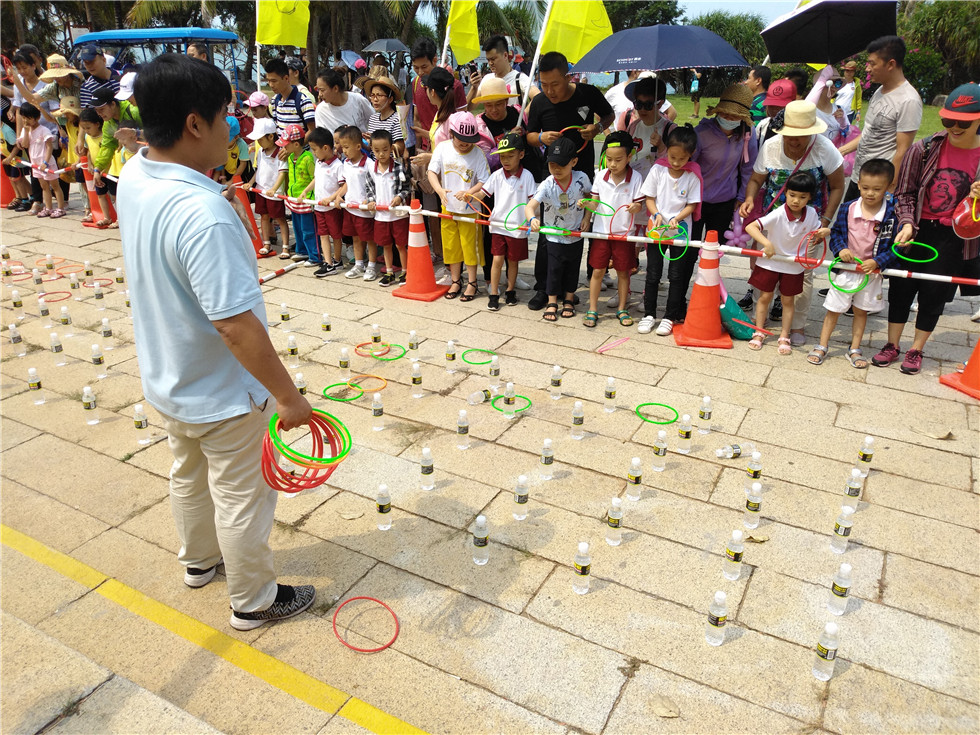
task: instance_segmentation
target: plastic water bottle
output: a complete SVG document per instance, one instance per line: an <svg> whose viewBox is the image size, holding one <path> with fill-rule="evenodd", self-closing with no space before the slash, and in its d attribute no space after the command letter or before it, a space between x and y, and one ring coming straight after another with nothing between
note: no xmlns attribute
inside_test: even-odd
<svg viewBox="0 0 980 735"><path fill-rule="evenodd" d="M704 396L699 411L699 425L698 430L700 434L709 434L711 430L711 425L710 425L712 414L711 398L708 396Z"/></svg>
<svg viewBox="0 0 980 735"><path fill-rule="evenodd" d="M85 412L86 423L89 425L97 425L100 421L100 417L96 397L90 386L84 386L82 397L82 405Z"/></svg>
<svg viewBox="0 0 980 735"><path fill-rule="evenodd" d="M73 323L73 321L67 306L61 306L59 322L63 327L70 327ZM70 328L62 330L62 335L66 340L74 336L73 332Z"/></svg>
<svg viewBox="0 0 980 735"><path fill-rule="evenodd" d="M855 466L860 472L862 478L866 478L869 472L874 452L874 437L870 436L866 436L858 453L858 458Z"/></svg>
<svg viewBox="0 0 980 735"><path fill-rule="evenodd" d="M95 283L93 290L93 297L97 304L97 311L105 311L105 296L101 284Z"/></svg>
<svg viewBox="0 0 980 735"><path fill-rule="evenodd" d="M64 366L68 364L68 359L63 350L63 346L58 334L53 332L50 335L50 350L58 356L55 365L59 367Z"/></svg>
<svg viewBox="0 0 980 735"><path fill-rule="evenodd" d="M457 437L457 448L461 450L466 450L471 447L469 429L470 425L466 409L459 411L457 422L457 427L456 431Z"/></svg>
<svg viewBox="0 0 980 735"><path fill-rule="evenodd" d="M422 456L420 466L420 488L425 491L430 491L434 489L434 464L431 449L425 446L422 450Z"/></svg>
<svg viewBox="0 0 980 735"><path fill-rule="evenodd" d="M816 648L816 654L812 669L814 677L822 681L828 681L833 675L839 644L839 626L833 622L828 622L820 636Z"/></svg>
<svg viewBox="0 0 980 735"><path fill-rule="evenodd" d="M510 420L516 417L515 409L516 401L516 394L514 385L512 382L508 382L505 387L503 403L504 407L503 414L506 419Z"/></svg>
<svg viewBox="0 0 980 735"><path fill-rule="evenodd" d="M421 364L413 361L411 371L412 397L416 399L424 397L424 390L422 386L422 379Z"/></svg>
<svg viewBox="0 0 980 735"><path fill-rule="evenodd" d="M43 285L43 279L40 272L38 268L32 268L32 281L34 285Z"/></svg>
<svg viewBox="0 0 980 735"><path fill-rule="evenodd" d="M341 372L341 376L345 382L350 380L351 375L349 349L343 346L340 351L340 356L338 364Z"/></svg>
<svg viewBox="0 0 980 735"><path fill-rule="evenodd" d="M383 404L381 394L379 393L374 393L372 403L372 431L382 431L385 427L385 421Z"/></svg>
<svg viewBox="0 0 980 735"><path fill-rule="evenodd" d="M578 546L578 552L575 557L574 564L573 591L577 594L583 595L588 593L590 588L591 560L589 552L589 544L586 542L580 542Z"/></svg>
<svg viewBox="0 0 980 735"><path fill-rule="evenodd" d="M652 469L657 472L663 472L666 466L667 444L667 434L665 430L658 430L658 436L653 445L653 452Z"/></svg>
<svg viewBox="0 0 980 735"><path fill-rule="evenodd" d="M15 356L22 357L27 354L27 349L23 341L23 338L16 324L11 323L8 328L9 339L11 344L15 346Z"/></svg>
<svg viewBox="0 0 980 735"><path fill-rule="evenodd" d="M372 327L371 340L372 344L380 344L382 340L381 339L381 332L379 324L373 324Z"/></svg>
<svg viewBox="0 0 980 735"><path fill-rule="evenodd" d="M95 367L95 380L101 380L108 377L103 353L99 344L91 344L91 362Z"/></svg>
<svg viewBox="0 0 980 735"><path fill-rule="evenodd" d="M294 377L294 385L299 393L302 395L306 395L308 391L308 387L303 372L297 372Z"/></svg>
<svg viewBox="0 0 980 735"><path fill-rule="evenodd" d="M138 437L137 442L139 446L144 446L152 442L153 438L148 435L149 421L142 404L136 404L134 407L134 414L133 419L135 428L138 432Z"/></svg>
<svg viewBox="0 0 980 735"><path fill-rule="evenodd" d="M752 484L761 481L762 473L761 453L757 451L753 451L747 466L743 489L747 492L751 489Z"/></svg>
<svg viewBox="0 0 980 735"><path fill-rule="evenodd" d="M639 457L633 457L627 474L626 498L631 501L638 501L640 498L640 486L642 482L642 464Z"/></svg>
<svg viewBox="0 0 980 735"><path fill-rule="evenodd" d="M709 645L715 646L719 646L723 644L725 639L725 627L727 623L727 606L726 602L727 598L726 593L718 590L709 606L709 611L706 624L705 633L706 640Z"/></svg>
<svg viewBox="0 0 980 735"><path fill-rule="evenodd" d="M762 485L758 482L754 482L746 492L746 498L745 509L743 515L743 524L748 529L754 529L758 527L760 522L762 497Z"/></svg>
<svg viewBox="0 0 980 735"><path fill-rule="evenodd" d="M298 345L296 339L296 337L290 334L287 339L288 368L295 369L300 366Z"/></svg>
<svg viewBox="0 0 980 735"><path fill-rule="evenodd" d="M847 547L852 528L854 509L846 505L841 507L841 513L836 521L831 540L831 549L834 553L843 554Z"/></svg>
<svg viewBox="0 0 980 735"><path fill-rule="evenodd" d="M116 284L123 284L125 281L124 275L123 268L117 267L114 274L114 280Z"/></svg>
<svg viewBox="0 0 980 735"><path fill-rule="evenodd" d="M47 254L45 258L45 269L49 271L54 271L55 267L53 255Z"/></svg>
<svg viewBox="0 0 980 735"><path fill-rule="evenodd" d="M724 563L723 573L725 578L732 581L738 580L741 574L741 566L744 547L743 534L742 530L733 530L731 538L726 548L726 557Z"/></svg>
<svg viewBox="0 0 980 735"><path fill-rule="evenodd" d="M730 459L739 457L744 453L750 453L756 450L753 442L745 442L747 443L727 445L715 450L715 454L717 458Z"/></svg>
<svg viewBox="0 0 980 735"><path fill-rule="evenodd" d="M25 317L23 306L23 300L20 293L16 288L11 291L12 306L17 320L22 321Z"/></svg>
<svg viewBox="0 0 980 735"><path fill-rule="evenodd" d="M391 507L391 498L386 484L379 484L376 497L377 521L377 526L379 530L385 531L391 529L391 519L390 515Z"/></svg>
<svg viewBox="0 0 980 735"><path fill-rule="evenodd" d="M851 471L851 476L846 483L844 491L845 497L844 505L850 507L856 512L863 485L860 469L854 467Z"/></svg>
<svg viewBox="0 0 980 735"><path fill-rule="evenodd" d="M321 326L320 324L322 343L326 344L330 342L332 338L332 322L328 313L322 313L321 318Z"/></svg>
<svg viewBox="0 0 980 735"><path fill-rule="evenodd" d="M414 329L409 332L408 347L409 350L419 350L419 341L417 333Z"/></svg>
<svg viewBox="0 0 980 735"><path fill-rule="evenodd" d="M559 400L562 396L562 374L560 366L554 365L552 369L552 373L550 379L550 395L552 400Z"/></svg>
<svg viewBox="0 0 980 735"><path fill-rule="evenodd" d="M519 475L514 492L514 501L513 518L519 521L524 520L527 516L527 505L529 497L528 480L527 475Z"/></svg>
<svg viewBox="0 0 980 735"><path fill-rule="evenodd" d="M678 446L676 451L682 454L689 454L691 450L691 446L692 428L690 415L684 414L681 419L678 429Z"/></svg>
<svg viewBox="0 0 980 735"><path fill-rule="evenodd" d="M45 396L41 380L36 369L34 368L28 368L28 386L33 395L33 401L34 405L43 405L45 402Z"/></svg>
<svg viewBox="0 0 980 735"><path fill-rule="evenodd" d="M293 331L291 323L291 316L288 307L286 303L280 303L280 318L281 322L280 326L283 332L289 333Z"/></svg>
<svg viewBox="0 0 980 735"><path fill-rule="evenodd" d="M615 412L616 408L615 400L616 396L616 385L615 378L610 376L607 379L604 391L604 411L607 413L611 413Z"/></svg>
<svg viewBox="0 0 980 735"><path fill-rule="evenodd" d="M488 371L490 379L490 389L493 394L499 393L500 385L500 368L498 356L494 355L491 359Z"/></svg>
<svg viewBox="0 0 980 735"><path fill-rule="evenodd" d="M584 436L584 411L582 401L576 401L573 406L572 415L571 438L577 440L581 440Z"/></svg>
<svg viewBox="0 0 980 735"><path fill-rule="evenodd" d="M53 328L53 322L50 316L50 310L43 295L38 297L37 300L39 311L39 316L44 320L42 325L44 329L49 329Z"/></svg>
<svg viewBox="0 0 980 735"><path fill-rule="evenodd" d="M447 343L445 355L446 367L446 372L452 374L456 372L456 346L454 340L449 340Z"/></svg>
<svg viewBox="0 0 980 735"><path fill-rule="evenodd" d="M470 405L476 405L490 401L493 396L492 392L487 389L475 391L468 396L467 401Z"/></svg>
<svg viewBox="0 0 980 735"><path fill-rule="evenodd" d="M543 446L541 452L539 478L543 481L551 480L553 477L554 453L552 445L552 440L546 437L543 441Z"/></svg>
<svg viewBox="0 0 980 735"><path fill-rule="evenodd" d="M131 309L131 305L130 290L126 288L124 295L124 305L126 309Z"/></svg>
<svg viewBox="0 0 980 735"><path fill-rule="evenodd" d="M489 559L489 555L488 538L489 534L486 516L480 515L476 519L473 534L473 560L476 565L486 565Z"/></svg>
<svg viewBox="0 0 980 735"><path fill-rule="evenodd" d="M113 336L113 332L109 318L102 318L100 328L100 336L104 339L110 338ZM104 348L107 350L112 349L111 345Z"/></svg>
<svg viewBox="0 0 980 735"><path fill-rule="evenodd" d="M843 615L847 607L850 590L852 583L852 568L850 564L846 563L842 563L832 583L828 598L827 607L831 613L838 616Z"/></svg>
<svg viewBox="0 0 980 735"><path fill-rule="evenodd" d="M623 516L622 505L622 500L616 496L611 499L611 505L607 515L606 524L607 524L606 535L606 543L611 546L616 546L620 545L622 538L622 520Z"/></svg>
<svg viewBox="0 0 980 735"><path fill-rule="evenodd" d="M80 290L81 284L78 280L77 275L73 273L69 275L69 289L73 291ZM79 301L81 300L79 296L75 296L74 298Z"/></svg>
<svg viewBox="0 0 980 735"><path fill-rule="evenodd" d="M84 282L86 286L91 286L93 281L94 271L90 262L91 261L83 261L83 268Z"/></svg>

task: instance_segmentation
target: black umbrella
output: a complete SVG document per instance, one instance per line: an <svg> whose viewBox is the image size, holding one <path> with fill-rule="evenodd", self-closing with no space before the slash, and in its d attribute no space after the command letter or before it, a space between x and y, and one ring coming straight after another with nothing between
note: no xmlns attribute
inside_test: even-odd
<svg viewBox="0 0 980 735"><path fill-rule="evenodd" d="M636 69L654 71L672 69L734 67L749 67L748 62L726 41L715 33L698 26L657 25L620 31L602 40L572 68L573 73L627 71Z"/></svg>
<svg viewBox="0 0 980 735"><path fill-rule="evenodd" d="M399 52L409 52L410 50L405 44L398 39L387 38L389 39L380 39L373 42L363 49L364 52L371 52L387 54Z"/></svg>
<svg viewBox="0 0 980 735"><path fill-rule="evenodd" d="M761 32L772 63L836 63L865 49L870 42L879 37L896 34L896 3L892 0L813 0L806 5L778 18Z"/></svg>

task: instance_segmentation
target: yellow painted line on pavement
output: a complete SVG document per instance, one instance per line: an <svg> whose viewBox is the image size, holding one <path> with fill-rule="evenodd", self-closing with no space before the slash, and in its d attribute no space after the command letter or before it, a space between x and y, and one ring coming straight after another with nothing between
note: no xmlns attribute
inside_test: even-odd
<svg viewBox="0 0 980 735"><path fill-rule="evenodd" d="M284 662L154 599L8 526L0 524L0 543L83 585L109 600L229 662L233 665L308 704L330 714L336 714L374 733L408 733L426 735L423 731L307 674Z"/></svg>

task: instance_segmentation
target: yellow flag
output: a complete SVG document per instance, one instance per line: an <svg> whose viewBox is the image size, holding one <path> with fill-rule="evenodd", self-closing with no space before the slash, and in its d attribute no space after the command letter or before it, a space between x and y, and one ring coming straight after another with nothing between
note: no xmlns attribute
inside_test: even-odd
<svg viewBox="0 0 980 735"><path fill-rule="evenodd" d="M547 26L544 30L541 39L541 54L557 50L565 55L570 64L576 63L600 41L612 34L612 28L602 0L552 0L553 4Z"/></svg>
<svg viewBox="0 0 980 735"><path fill-rule="evenodd" d="M449 35L449 41L457 64L464 64L478 57L481 50L478 31L476 10L477 0L452 0L448 19Z"/></svg>
<svg viewBox="0 0 980 735"><path fill-rule="evenodd" d="M309 0L257 0L257 29L256 42L262 45L284 45L306 47L310 19Z"/></svg>

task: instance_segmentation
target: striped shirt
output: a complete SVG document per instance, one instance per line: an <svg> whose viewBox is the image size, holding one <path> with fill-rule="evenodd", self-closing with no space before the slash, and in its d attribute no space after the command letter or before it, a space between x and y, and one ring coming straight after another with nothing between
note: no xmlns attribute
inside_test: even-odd
<svg viewBox="0 0 980 735"><path fill-rule="evenodd" d="M393 141L404 140L404 135L397 111L393 111L386 119L382 119L379 112L376 111L371 114L368 125L367 132L369 135L380 129L387 130L391 135Z"/></svg>
<svg viewBox="0 0 980 735"><path fill-rule="evenodd" d="M120 77L115 71L110 71L110 76L108 80L103 80L90 74L81 85L80 96L80 104L83 109L92 107L93 96L101 89L107 87L111 89L114 94L118 92Z"/></svg>
<svg viewBox="0 0 980 735"><path fill-rule="evenodd" d="M278 94L274 98L270 107L270 115L275 119L277 127L277 135L281 136L287 125L298 124L305 130L308 122L315 124L315 107L311 99L302 93L294 85L289 96L285 98Z"/></svg>

